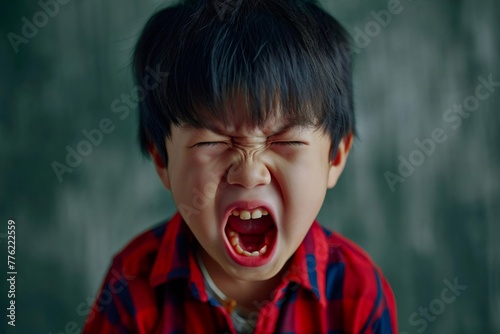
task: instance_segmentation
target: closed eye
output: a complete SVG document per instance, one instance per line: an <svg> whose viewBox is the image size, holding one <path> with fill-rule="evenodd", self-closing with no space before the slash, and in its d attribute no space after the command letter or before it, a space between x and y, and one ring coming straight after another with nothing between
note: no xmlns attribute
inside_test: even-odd
<svg viewBox="0 0 500 334"><path fill-rule="evenodd" d="M286 146L300 146L307 145L303 142L297 141L276 141L271 143L275 145Z"/></svg>
<svg viewBox="0 0 500 334"><path fill-rule="evenodd" d="M224 142L199 142L201 143L197 143L191 147L206 147L215 146L221 144L227 144Z"/></svg>

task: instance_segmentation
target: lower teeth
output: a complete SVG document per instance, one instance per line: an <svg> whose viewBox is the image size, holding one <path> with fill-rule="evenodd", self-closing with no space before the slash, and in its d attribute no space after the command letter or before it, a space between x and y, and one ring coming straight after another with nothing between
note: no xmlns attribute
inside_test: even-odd
<svg viewBox="0 0 500 334"><path fill-rule="evenodd" d="M260 256L266 253L267 251L267 245L264 245L260 250L251 252L244 250L243 249L239 243L239 237L237 233L233 231L229 232L230 238L230 242L236 252L239 254L250 257L255 257ZM266 243L268 238L266 236Z"/></svg>

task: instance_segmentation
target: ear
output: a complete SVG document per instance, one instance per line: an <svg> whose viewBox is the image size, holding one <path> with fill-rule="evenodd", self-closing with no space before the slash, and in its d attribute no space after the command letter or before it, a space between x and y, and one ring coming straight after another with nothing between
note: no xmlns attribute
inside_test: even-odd
<svg viewBox="0 0 500 334"><path fill-rule="evenodd" d="M338 146L336 155L330 162L329 170L328 181L327 185L329 189L333 188L336 184L345 166L349 152L351 148L353 140L353 136L352 132L347 135L343 137Z"/></svg>
<svg viewBox="0 0 500 334"><path fill-rule="evenodd" d="M159 176L162 182L167 189L170 189L170 182L168 174L167 167L164 162L161 155L158 150L156 146L152 143L150 143L148 147L148 151L151 158L152 159L156 169L157 173Z"/></svg>

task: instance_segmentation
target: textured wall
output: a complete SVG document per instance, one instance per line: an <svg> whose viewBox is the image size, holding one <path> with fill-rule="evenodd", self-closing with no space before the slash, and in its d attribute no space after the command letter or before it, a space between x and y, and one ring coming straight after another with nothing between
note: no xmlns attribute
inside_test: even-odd
<svg viewBox="0 0 500 334"><path fill-rule="evenodd" d="M485 80L500 81L499 61L500 47L499 1L441 0L362 1L324 0L324 4L356 38L355 97L360 134L340 183L328 195L319 219L326 225L345 234L367 250L384 271L396 292L401 333L500 333L500 308L499 183L500 154L498 150L500 87L480 88L476 99L476 89ZM128 113L113 113L113 102L133 89L129 64L133 44L146 18L165 3L148 1L64 1L51 15L36 14L44 9L36 1L3 1L0 13L0 220L1 269L5 276L7 219L16 221L16 312L16 328L6 326L7 286L4 278L1 287L1 326L9 333L51 333L70 332L83 324L87 304L96 293L111 258L132 237L175 212L169 195L161 186L151 164L140 157L136 140L136 110L130 107ZM74 150L85 137L82 131L97 128L103 121L108 131L99 143L60 180L52 168L53 161L64 163L68 146ZM440 298L444 288L455 281L467 287L449 304ZM36 30L23 28L26 21L38 23ZM378 16L381 10L392 10L391 16ZM465 106L462 112L456 111L460 104ZM427 144L422 150L415 142Z"/></svg>

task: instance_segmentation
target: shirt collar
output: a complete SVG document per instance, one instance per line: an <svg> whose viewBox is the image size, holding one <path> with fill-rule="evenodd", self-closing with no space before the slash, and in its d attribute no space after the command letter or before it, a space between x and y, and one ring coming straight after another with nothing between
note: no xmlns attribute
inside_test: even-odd
<svg viewBox="0 0 500 334"><path fill-rule="evenodd" d="M190 282L189 287L194 296L203 301L208 301L202 273L196 261L194 250L197 244L193 235L179 213L176 213L168 223L161 241L149 280L151 286L155 287L175 279L185 279ZM323 229L315 220L308 232L289 262L288 268L284 271L283 280L274 295L273 301L279 301L290 283L295 283L312 292L315 298L324 306L326 305L325 288L326 265L328 258L328 241Z"/></svg>
<svg viewBox="0 0 500 334"><path fill-rule="evenodd" d="M278 289L274 301L277 302L286 291L287 286L293 282L311 292L316 300L324 307L326 306L326 289L325 282L327 265L329 254L328 239L321 225L315 220L304 239L290 260L289 265L283 275L283 280Z"/></svg>
<svg viewBox="0 0 500 334"><path fill-rule="evenodd" d="M208 300L201 271L199 268L193 251L196 244L194 236L184 221L179 213L176 213L167 224L165 231L159 246L158 251L149 279L150 285L154 288L162 284L173 280L180 279L188 280L190 289L193 295L204 302Z"/></svg>

